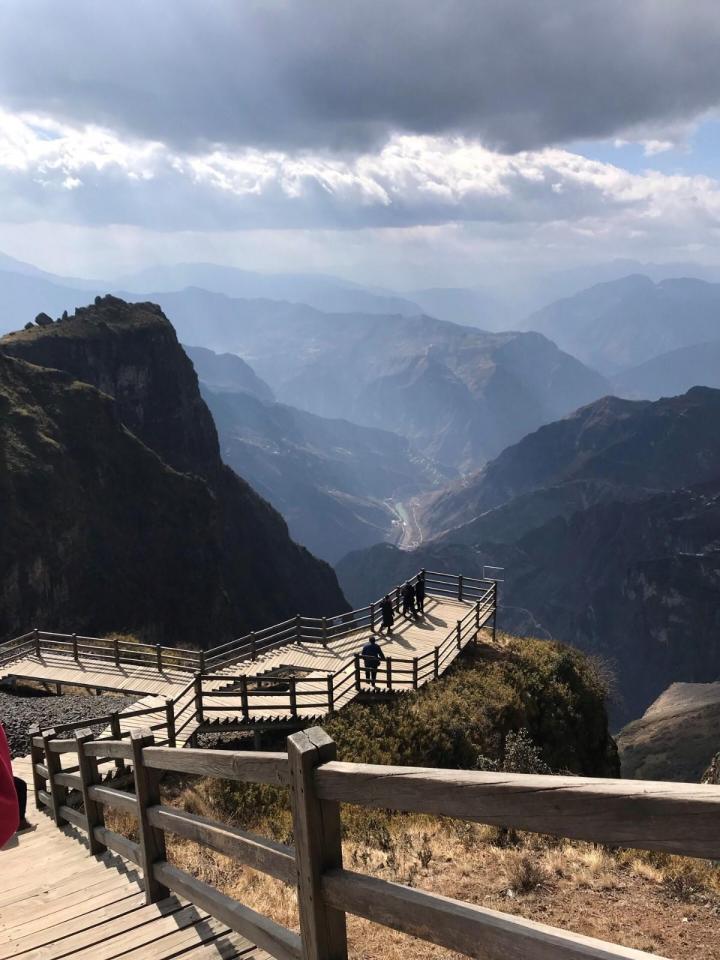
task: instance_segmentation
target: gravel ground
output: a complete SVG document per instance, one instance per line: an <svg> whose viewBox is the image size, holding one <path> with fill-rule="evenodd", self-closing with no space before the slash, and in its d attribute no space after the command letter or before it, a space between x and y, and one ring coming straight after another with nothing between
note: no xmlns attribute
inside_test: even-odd
<svg viewBox="0 0 720 960"><path fill-rule="evenodd" d="M39 723L44 726L79 721L87 718L104 716L114 711L123 709L135 702L137 698L112 695L93 696L71 695L38 695L26 690L18 690L18 693L0 690L0 722L3 723L13 757L25 756L29 753L30 745L27 731L32 726ZM103 729L102 725L89 726L95 733Z"/></svg>

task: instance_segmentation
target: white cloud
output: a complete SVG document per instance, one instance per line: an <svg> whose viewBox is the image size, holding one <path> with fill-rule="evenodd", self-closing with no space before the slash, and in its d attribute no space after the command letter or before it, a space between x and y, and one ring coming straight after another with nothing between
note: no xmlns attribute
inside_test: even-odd
<svg viewBox="0 0 720 960"><path fill-rule="evenodd" d="M408 270L421 272L421 256L439 263L442 258L433 244L443 243L446 273L455 257L467 269L473 255L513 258L533 245L533 257L573 256L577 247L595 247L606 255L645 255L641 244L674 257L686 249L715 251L720 221L720 182L708 176L668 175L649 168L637 173L557 147L504 155L467 138L396 135L378 150L357 155L216 148L203 152L184 152L160 142L129 138L102 127L70 125L45 116L0 111L0 195L5 224L40 221L118 231L123 223L147 260L153 244L139 241L142 230L148 238L161 236L166 249L182 247L168 240L173 233L182 233L202 246L204 238L232 235L237 249L250 249L249 235L260 236L268 251L281 251L304 250L316 269L323 266L320 250L324 240L334 246L327 259L346 257L343 269L380 257L380 249L393 252L387 262L402 270L401 250L408 259ZM0 230L0 247L13 230ZM358 246L370 242L373 249L360 252ZM308 231L318 232L310 243Z"/></svg>

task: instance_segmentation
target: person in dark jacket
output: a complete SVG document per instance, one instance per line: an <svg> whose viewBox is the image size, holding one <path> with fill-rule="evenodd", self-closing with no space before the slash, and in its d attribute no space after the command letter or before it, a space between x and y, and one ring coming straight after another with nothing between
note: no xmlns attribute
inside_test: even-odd
<svg viewBox="0 0 720 960"><path fill-rule="evenodd" d="M415 587L415 598L418 611L423 617L424 615L425 585L424 577L419 575Z"/></svg>
<svg viewBox="0 0 720 960"><path fill-rule="evenodd" d="M385 656L375 637L372 635L362 648L361 655L364 662L366 682L371 686L373 690L376 688L376 681L377 673L380 662L385 660Z"/></svg>
<svg viewBox="0 0 720 960"><path fill-rule="evenodd" d="M388 635L392 633L392 629L394 622L394 614L392 601L388 595L386 595L381 602L382 625L379 629L380 634L385 629L387 629Z"/></svg>
<svg viewBox="0 0 720 960"><path fill-rule="evenodd" d="M412 585L408 580L403 587L401 592L402 600L402 613L405 618L417 619L417 612L415 606L415 592Z"/></svg>

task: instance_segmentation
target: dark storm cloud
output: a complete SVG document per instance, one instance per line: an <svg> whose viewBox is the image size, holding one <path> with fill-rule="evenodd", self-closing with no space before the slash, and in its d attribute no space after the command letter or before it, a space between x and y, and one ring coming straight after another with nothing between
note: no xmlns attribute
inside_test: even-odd
<svg viewBox="0 0 720 960"><path fill-rule="evenodd" d="M460 133L510 151L579 139L613 135L633 127L660 128L694 117L720 101L720 16L716 0L347 0L123 0L114 3L95 0L7 0L0 8L0 102L13 109L48 113L67 120L102 124L140 137L160 139L188 151L210 142L268 148L365 150L383 142L393 131L435 134Z"/></svg>

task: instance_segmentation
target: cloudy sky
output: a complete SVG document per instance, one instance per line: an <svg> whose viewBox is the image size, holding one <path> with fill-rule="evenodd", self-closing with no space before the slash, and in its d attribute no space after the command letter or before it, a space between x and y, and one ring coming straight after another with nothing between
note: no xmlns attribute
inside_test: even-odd
<svg viewBox="0 0 720 960"><path fill-rule="evenodd" d="M57 272L108 277L151 264L185 260L212 261L265 270L318 270L397 287L480 282L498 270L556 268L629 256L644 260L719 263L720 209L720 12L714 0L165 0L5 0L0 6L0 250Z"/></svg>

